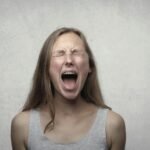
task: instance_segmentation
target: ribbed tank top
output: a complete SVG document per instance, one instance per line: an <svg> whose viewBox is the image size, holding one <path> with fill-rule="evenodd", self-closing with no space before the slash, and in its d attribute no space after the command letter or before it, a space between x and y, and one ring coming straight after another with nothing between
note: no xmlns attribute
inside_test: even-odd
<svg viewBox="0 0 150 150"><path fill-rule="evenodd" d="M42 130L40 120L40 116L39 111L35 110L31 110L29 123L29 127L28 146L28 150L108 150L107 146L106 137L106 130L105 132L106 121L108 109L99 109L97 112L96 117L92 125L92 126L88 132L83 138L78 141L73 143L65 144L56 143L47 138L44 134Z"/></svg>

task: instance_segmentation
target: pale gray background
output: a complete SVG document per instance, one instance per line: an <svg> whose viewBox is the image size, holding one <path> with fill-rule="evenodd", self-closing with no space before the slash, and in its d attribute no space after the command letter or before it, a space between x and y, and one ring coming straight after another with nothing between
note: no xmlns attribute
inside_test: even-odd
<svg viewBox="0 0 150 150"><path fill-rule="evenodd" d="M127 139L126 150L148 150L150 147L150 119L149 115L150 111L150 97L149 93L150 89L150 23L150 0L140 0L79 0L27 0L0 0L0 150L11 150L10 137L10 123L12 118L21 108L26 98L30 86L31 80L35 67L39 53L43 43L48 35L57 28L63 26L76 27L82 30L87 37L96 59L99 72L99 77L103 94L107 104L113 108L113 110L121 114L125 119L127 131Z"/></svg>

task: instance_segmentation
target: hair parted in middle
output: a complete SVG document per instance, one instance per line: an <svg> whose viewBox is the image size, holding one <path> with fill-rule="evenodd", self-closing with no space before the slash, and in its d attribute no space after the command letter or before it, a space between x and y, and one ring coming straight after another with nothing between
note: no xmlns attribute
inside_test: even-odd
<svg viewBox="0 0 150 150"><path fill-rule="evenodd" d="M100 107L106 108L110 107L106 106L102 97L97 75L97 71L95 61L91 50L83 33L79 30L75 28L70 28L64 27L56 30L48 37L43 46L40 53L35 71L34 73L32 86L26 102L23 108L23 111L28 110L35 108L37 108L42 104L48 104L51 117L51 120L45 129L45 130L50 127L50 125L54 123L55 113L54 100L55 90L50 78L49 71L51 56L51 52L53 48L53 46L56 41L61 35L72 32L80 37L84 44L86 52L87 52L89 59L89 65L91 69L91 71L88 75L82 90L81 91L81 95L85 101L89 102L87 103L92 103Z"/></svg>

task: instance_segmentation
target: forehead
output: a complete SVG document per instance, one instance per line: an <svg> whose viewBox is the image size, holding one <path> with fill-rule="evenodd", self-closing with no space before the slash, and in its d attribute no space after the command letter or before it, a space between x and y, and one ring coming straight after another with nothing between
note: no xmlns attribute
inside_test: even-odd
<svg viewBox="0 0 150 150"><path fill-rule="evenodd" d="M84 44L83 40L76 34L72 32L68 32L70 33L65 33L59 36L56 40L53 46L53 49L60 48L68 48L66 47L71 48L78 47L83 49L85 47Z"/></svg>

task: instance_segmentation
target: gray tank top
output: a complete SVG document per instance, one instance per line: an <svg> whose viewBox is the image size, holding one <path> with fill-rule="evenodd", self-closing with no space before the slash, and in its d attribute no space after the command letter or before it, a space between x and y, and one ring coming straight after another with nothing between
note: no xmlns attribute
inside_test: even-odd
<svg viewBox="0 0 150 150"><path fill-rule="evenodd" d="M47 138L43 133L40 122L40 116L38 111L36 110L31 110L30 116L29 127L28 146L28 150L108 150L106 139L105 125L107 116L108 109L99 109L97 113L96 117L92 126L89 131L83 138L78 141L73 143L65 144L56 143Z"/></svg>

